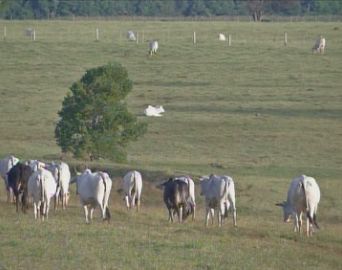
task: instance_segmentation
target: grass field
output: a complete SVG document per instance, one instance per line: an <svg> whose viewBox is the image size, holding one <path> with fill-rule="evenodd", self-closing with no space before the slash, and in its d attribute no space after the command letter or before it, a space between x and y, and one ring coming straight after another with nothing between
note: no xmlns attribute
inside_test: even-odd
<svg viewBox="0 0 342 270"><path fill-rule="evenodd" d="M27 215L16 215L14 206L5 203L6 195L2 184L0 190L0 269L229 269L342 269L342 198L341 194L342 156L342 75L342 26L341 22L281 23L214 22L111 21L0 21L0 29L6 28L6 39L0 41L0 157L11 153L22 159L54 160L60 158L61 153L54 140L54 129L61 103L72 83L80 79L87 69L116 60L126 67L135 85L127 101L130 110L139 116L139 120L148 122L148 133L128 147L128 163L119 164L106 160L92 163L64 157L70 164L109 170L114 182L111 199L112 224L102 224L98 213L90 226L84 224L84 217L76 196L72 191L71 207L65 211L52 212L46 223L34 222L32 208ZM238 228L233 228L230 218L222 228L204 226L203 198L197 193L198 214L195 222L188 221L184 224L168 224L166 211L162 201L162 192L154 185L170 174L189 174L195 177L211 173L231 175L235 179L237 194ZM290 179L302 173L315 177L323 192L317 218L321 228L311 239L293 234L291 225L281 223L282 213L274 204L285 198ZM144 178L143 205L141 213L129 213L124 209L122 196L116 192L125 171L132 168L142 170ZM141 114L148 104L163 105L166 111L163 118L146 118ZM327 40L326 55L311 54L311 48L318 34L323 34ZM147 57L147 39L159 39L160 48L156 57ZM140 44L129 42L124 38L128 30L139 31ZM232 47L217 40L218 32L232 35ZM29 27L36 28L36 42L24 35L24 30ZM288 32L288 47L283 44L284 32ZM100 30L100 41L95 41L95 28ZM192 35L196 30L197 44L192 44Z"/></svg>

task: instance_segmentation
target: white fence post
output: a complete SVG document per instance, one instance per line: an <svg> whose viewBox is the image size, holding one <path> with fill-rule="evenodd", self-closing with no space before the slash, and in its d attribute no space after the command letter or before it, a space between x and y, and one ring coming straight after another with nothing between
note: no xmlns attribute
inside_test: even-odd
<svg viewBox="0 0 342 270"><path fill-rule="evenodd" d="M4 27L4 31L3 35L4 33L3 39L6 40L7 33L7 29L5 25Z"/></svg>
<svg viewBox="0 0 342 270"><path fill-rule="evenodd" d="M230 33L228 36L228 45L230 48L232 40L231 35Z"/></svg>
<svg viewBox="0 0 342 270"><path fill-rule="evenodd" d="M96 41L99 41L99 30L100 29L96 28Z"/></svg>
<svg viewBox="0 0 342 270"><path fill-rule="evenodd" d="M196 44L196 32L193 32L193 44Z"/></svg>
<svg viewBox="0 0 342 270"><path fill-rule="evenodd" d="M137 30L136 37L136 44L139 44L139 32Z"/></svg>
<svg viewBox="0 0 342 270"><path fill-rule="evenodd" d="M284 35L284 46L287 46L288 41L287 38L287 32L285 32Z"/></svg>
<svg viewBox="0 0 342 270"><path fill-rule="evenodd" d="M32 36L32 40L35 41L36 39L36 33L35 29L33 29Z"/></svg>

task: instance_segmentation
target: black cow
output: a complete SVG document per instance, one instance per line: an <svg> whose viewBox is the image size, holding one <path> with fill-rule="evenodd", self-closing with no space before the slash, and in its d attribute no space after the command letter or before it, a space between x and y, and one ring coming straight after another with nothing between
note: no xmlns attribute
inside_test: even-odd
<svg viewBox="0 0 342 270"><path fill-rule="evenodd" d="M190 215L193 213L193 209L190 198L189 193L189 188L188 184L180 180L176 180L170 177L167 182L163 183L164 191L163 198L166 206L169 212L169 221L173 223L173 216L175 212L178 217L180 223Z"/></svg>
<svg viewBox="0 0 342 270"><path fill-rule="evenodd" d="M13 191L14 195L16 199L16 210L18 213L19 205L19 195L22 194L22 199L21 197L22 205L22 210L25 214L27 207L28 209L27 200L28 193L27 188L28 180L32 173L32 171L30 167L19 162L16 165L11 168L7 175L8 175L8 185Z"/></svg>

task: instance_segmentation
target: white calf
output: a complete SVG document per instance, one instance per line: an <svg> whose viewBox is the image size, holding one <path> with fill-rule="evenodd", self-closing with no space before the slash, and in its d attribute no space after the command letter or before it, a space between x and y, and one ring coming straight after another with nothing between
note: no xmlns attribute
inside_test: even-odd
<svg viewBox="0 0 342 270"><path fill-rule="evenodd" d="M153 54L156 54L159 47L158 41L156 40L152 40L154 41L149 42L149 53L152 57Z"/></svg>

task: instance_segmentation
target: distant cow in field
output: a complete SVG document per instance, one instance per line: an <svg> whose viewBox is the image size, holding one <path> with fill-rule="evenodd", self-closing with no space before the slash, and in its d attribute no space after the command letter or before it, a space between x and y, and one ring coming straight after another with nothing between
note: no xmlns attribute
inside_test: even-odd
<svg viewBox="0 0 342 270"><path fill-rule="evenodd" d="M101 211L101 215L103 219L109 221L111 215L108 206L108 202L112 186L112 181L107 173L103 172L92 172L88 169L80 175L75 178L77 186L77 191L79 195L81 204L84 209L86 222L87 224L92 220L93 216L93 212L96 207L99 206ZM89 211L87 210L89 206Z"/></svg>
<svg viewBox="0 0 342 270"><path fill-rule="evenodd" d="M173 216L175 211L178 217L178 220L181 224L193 211L193 207L191 203L189 188L189 185L185 182L181 180L176 180L170 177L169 180L163 183L162 186L164 189L163 197L164 201L169 213L169 222L173 222L174 220Z"/></svg>
<svg viewBox="0 0 342 270"><path fill-rule="evenodd" d="M22 205L22 210L25 214L28 204L27 206L28 190L28 180L32 173L32 171L30 167L22 163L18 162L15 166L12 167L8 173L8 185L11 190L12 190L14 195L16 199L16 210L18 214L19 208L19 195L22 195L21 199Z"/></svg>
<svg viewBox="0 0 342 270"><path fill-rule="evenodd" d="M159 117L164 116L161 114L165 112L165 111L163 107L164 106L159 106L153 107L155 106L148 105L148 107L144 110L144 114L147 116L152 116Z"/></svg>
<svg viewBox="0 0 342 270"><path fill-rule="evenodd" d="M69 191L69 187L71 175L69 167L65 162L61 162L57 163L53 162L53 163L46 164L45 168L50 171L56 180L57 186L55 200L55 209L56 211L59 201L60 199L62 204L62 209L66 209L67 203L68 203Z"/></svg>
<svg viewBox="0 0 342 270"><path fill-rule="evenodd" d="M324 54L325 49L326 45L326 39L324 37L320 36L316 41L313 47L312 46L312 50L313 54L315 52L322 54Z"/></svg>
<svg viewBox="0 0 342 270"><path fill-rule="evenodd" d="M149 44L149 55L153 56L151 55L156 54L159 47L158 41L156 40L152 40L154 41L150 41Z"/></svg>
<svg viewBox="0 0 342 270"><path fill-rule="evenodd" d="M56 181L51 172L43 168L38 168L30 177L28 183L28 195L33 198L33 203L34 215L35 219L39 219L41 217L44 222L44 218L48 219L51 198L55 196L57 185Z"/></svg>
<svg viewBox="0 0 342 270"><path fill-rule="evenodd" d="M305 213L307 217L307 226L306 230L307 236L312 235L313 231L313 225L315 225L318 229L319 227L316 220L316 216L319 200L320 202L320 190L318 185L315 179L306 175L302 175L293 179L288 190L287 196L287 200L281 203L275 205L283 207L284 222L289 222L292 215L294 219L294 231L300 233L302 229L302 214Z"/></svg>
<svg viewBox="0 0 342 270"><path fill-rule="evenodd" d="M15 166L19 161L19 159L11 155L12 156L8 156L0 160L0 176L3 178L5 185L7 193L7 202L9 202L13 201L13 191L8 185L8 178L7 174L13 166Z"/></svg>
<svg viewBox="0 0 342 270"><path fill-rule="evenodd" d="M133 31L132 32L131 30L127 32L127 39L130 41L136 41L136 37Z"/></svg>
<svg viewBox="0 0 342 270"><path fill-rule="evenodd" d="M141 173L137 171L130 171L124 176L123 181L123 188L125 195L125 200L127 208L127 209L134 208L136 204L137 205L137 209L139 212L141 200L142 186L143 186Z"/></svg>
<svg viewBox="0 0 342 270"><path fill-rule="evenodd" d="M209 177L207 176L200 178L201 191L201 195L205 195L206 215L206 221L205 223L207 227L210 215L213 223L214 210L217 209L218 224L222 227L223 218L228 215L228 211L231 207L233 214L233 222L234 226L237 226L236 219L235 189L234 182L232 178L228 176L222 176L210 175Z"/></svg>
<svg viewBox="0 0 342 270"><path fill-rule="evenodd" d="M226 41L226 36L223 34L221 33L220 32L218 37L219 41Z"/></svg>

